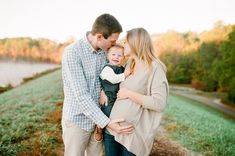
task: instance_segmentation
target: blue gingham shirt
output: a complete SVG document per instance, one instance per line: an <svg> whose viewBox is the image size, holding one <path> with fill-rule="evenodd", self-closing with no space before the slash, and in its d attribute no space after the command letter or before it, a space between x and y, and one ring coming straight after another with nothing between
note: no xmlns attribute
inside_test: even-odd
<svg viewBox="0 0 235 156"><path fill-rule="evenodd" d="M93 131L96 124L103 128L109 123L110 119L106 116L102 112L99 107L100 85L99 77L100 73L106 62L106 55L104 51L100 50L96 51L91 45L88 41L86 35L85 37L74 43L65 48L62 58L62 76L64 88L64 96L63 113L62 118L69 120L73 122L78 125L82 129L88 131Z"/></svg>

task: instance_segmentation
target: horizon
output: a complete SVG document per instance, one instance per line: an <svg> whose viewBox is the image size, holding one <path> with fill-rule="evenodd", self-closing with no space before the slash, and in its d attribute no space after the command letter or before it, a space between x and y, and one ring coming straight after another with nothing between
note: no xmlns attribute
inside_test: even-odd
<svg viewBox="0 0 235 156"><path fill-rule="evenodd" d="M26 38L30 38L35 40L46 39L50 40L51 41L55 42L59 44L63 44L68 41L72 40L76 40L80 39L74 36L69 36L66 38L62 40L55 39L47 37L39 37L23 36L14 36L12 37L5 37L1 38L0 36L0 40L5 39L11 39ZM152 37L158 37L156 36L160 35L170 32L176 32L181 34L190 32L197 33L195 34L199 35L204 32L209 31L213 29L216 23L221 21L223 25L223 26L234 25L232 24L225 24L223 21L219 20L220 21L216 21L212 27L208 29L204 30L200 31L202 32L190 31L192 30L184 31L180 31L182 32L174 30L173 29L165 31L166 32L158 32L160 33L151 32L150 35ZM125 37L126 32L122 32L120 35L118 40L123 39L121 38ZM78 36L81 37L83 36Z"/></svg>
<svg viewBox="0 0 235 156"><path fill-rule="evenodd" d="M43 38L49 39L58 42L62 43L72 37L77 39L83 36L86 32L90 30L93 23L96 17L103 13L109 13L116 17L123 27L123 33L120 34L120 38L125 35L125 32L130 29L137 27L144 27L151 35L156 34L161 34L170 31L175 31L180 33L187 32L193 32L200 34L201 32L211 30L217 21L222 21L224 25L230 25L235 24L235 11L232 6L235 6L235 1L225 0L200 0L196 1L190 0L181 0L171 2L170 0L162 1L146 0L148 1L135 1L131 0L126 2L123 0L118 1L119 3L113 0L100 0L99 2L90 0L85 1L77 0L58 1L52 0L47 1L45 0L38 1L34 0L23 0L19 1L15 0L4 0L0 2L0 8L1 12L0 16L1 20L0 39L7 38L29 37L34 39Z"/></svg>

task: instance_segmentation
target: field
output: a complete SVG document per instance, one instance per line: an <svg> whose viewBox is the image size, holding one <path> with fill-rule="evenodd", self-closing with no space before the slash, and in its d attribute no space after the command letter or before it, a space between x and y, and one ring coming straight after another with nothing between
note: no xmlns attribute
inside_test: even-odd
<svg viewBox="0 0 235 156"><path fill-rule="evenodd" d="M19 155L55 155L59 152L58 150L62 145L60 122L62 101L63 97L61 75L61 71L57 71L29 82L23 85L9 91L0 94L0 116L1 114L0 123L0 155L4 156Z"/></svg>
<svg viewBox="0 0 235 156"><path fill-rule="evenodd" d="M166 111L165 118L166 123L165 126L168 131L175 139L179 141L186 147L194 151L198 151L204 155L208 155L229 156L235 155L235 120L228 117L219 112L201 104L197 102L187 99L180 97L171 96L168 100L168 106Z"/></svg>
<svg viewBox="0 0 235 156"><path fill-rule="evenodd" d="M16 88L0 94L0 156L23 155L63 155L63 145L61 137L61 127L60 123L61 117L61 110L63 98L61 74L61 70L56 71L28 82ZM193 101L183 98L174 96L170 96L168 100L168 105L165 113L163 125L171 137L171 139L177 140L179 142L188 149L204 155L216 155L220 156L235 155L235 124L234 120L220 113Z"/></svg>

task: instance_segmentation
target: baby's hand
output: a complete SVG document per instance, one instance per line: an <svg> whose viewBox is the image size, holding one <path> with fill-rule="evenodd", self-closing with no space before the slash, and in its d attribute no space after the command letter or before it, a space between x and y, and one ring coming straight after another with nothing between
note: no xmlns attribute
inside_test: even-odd
<svg viewBox="0 0 235 156"><path fill-rule="evenodd" d="M108 104L108 99L104 91L102 90L101 89L100 96L100 105L103 106L107 106Z"/></svg>
<svg viewBox="0 0 235 156"><path fill-rule="evenodd" d="M127 76L131 75L131 71L130 68L126 68L124 72L125 77L129 77Z"/></svg>

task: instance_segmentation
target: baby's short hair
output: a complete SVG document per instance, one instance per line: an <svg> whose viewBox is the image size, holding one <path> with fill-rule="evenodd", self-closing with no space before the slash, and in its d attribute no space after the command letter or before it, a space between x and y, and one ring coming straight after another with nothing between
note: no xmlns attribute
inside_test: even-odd
<svg viewBox="0 0 235 156"><path fill-rule="evenodd" d="M109 48L108 52L112 49L114 48L121 49L123 52L124 48L121 44L115 44L115 45L110 48Z"/></svg>

